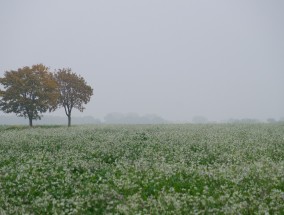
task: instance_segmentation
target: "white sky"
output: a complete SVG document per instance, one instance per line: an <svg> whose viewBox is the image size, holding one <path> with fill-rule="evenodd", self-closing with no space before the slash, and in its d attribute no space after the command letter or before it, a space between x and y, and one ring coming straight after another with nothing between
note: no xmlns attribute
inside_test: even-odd
<svg viewBox="0 0 284 215"><path fill-rule="evenodd" d="M71 67L73 71L83 76L94 89L94 95L83 114L74 111L75 115L91 115L97 118L103 118L107 113L114 112L128 113L135 112L142 114L152 113L157 114L169 120L191 120L194 115L204 115L210 120L221 120L231 118L251 118L266 119L272 117L277 119L284 116L284 0L278 0L173 0L57 0L11 0L7 1L1 0L0 5L0 76L6 71L39 63L44 64L52 69ZM54 114L64 115L63 109Z"/></svg>

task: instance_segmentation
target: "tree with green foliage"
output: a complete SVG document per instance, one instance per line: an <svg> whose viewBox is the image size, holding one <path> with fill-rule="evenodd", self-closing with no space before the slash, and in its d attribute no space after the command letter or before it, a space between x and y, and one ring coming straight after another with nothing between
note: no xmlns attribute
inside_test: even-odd
<svg viewBox="0 0 284 215"><path fill-rule="evenodd" d="M14 113L20 117L24 117L29 119L29 124L32 128L33 124L33 120L41 119L43 113L54 110L56 108L59 95L57 82L55 80L52 73L48 71L50 69L42 64L38 64L31 67L25 66L27 67L20 68L16 71L12 70L10 71L6 71L3 78L0 78L0 84L2 84L4 88L0 93L1 100L0 101L0 108L3 112L8 113Z"/></svg>
<svg viewBox="0 0 284 215"><path fill-rule="evenodd" d="M90 99L93 94L93 89L88 85L87 84L83 77L80 76L73 72L72 72L70 68L62 68L64 69L60 69L55 73L55 77L59 87L60 95L58 101L58 107L64 107L65 112L67 117L68 117L68 125L70 128L71 124L71 113L73 109L73 108L77 109L82 112L85 109L83 105L89 103Z"/></svg>

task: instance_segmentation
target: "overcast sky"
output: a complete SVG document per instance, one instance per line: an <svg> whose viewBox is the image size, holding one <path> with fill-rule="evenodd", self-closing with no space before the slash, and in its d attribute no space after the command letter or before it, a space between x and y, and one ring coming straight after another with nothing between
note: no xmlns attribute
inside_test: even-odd
<svg viewBox="0 0 284 215"><path fill-rule="evenodd" d="M169 120L190 121L194 115L204 115L210 120L220 120L232 118L251 118L266 119L272 117L277 119L284 116L284 0L278 0L148 0L24 0L1 0L0 5L0 73L2 77L5 71L35 64L42 63L54 70L58 68L69 67L75 72L83 76L94 89L94 95L82 115L90 115L102 119L107 113L116 112L124 113L133 112L141 114L157 114ZM64 115L63 109L55 113Z"/></svg>

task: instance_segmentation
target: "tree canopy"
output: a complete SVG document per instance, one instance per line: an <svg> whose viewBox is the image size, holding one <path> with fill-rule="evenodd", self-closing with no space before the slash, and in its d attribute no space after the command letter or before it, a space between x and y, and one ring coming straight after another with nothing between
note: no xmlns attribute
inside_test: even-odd
<svg viewBox="0 0 284 215"><path fill-rule="evenodd" d="M77 109L82 112L85 108L84 109L84 104L87 104L90 100L90 99L93 94L93 89L88 85L87 84L83 77L80 76L73 72L72 72L70 68L62 68L64 69L59 69L55 74L55 78L57 82L59 89L60 95L57 103L58 107L63 107L68 118L68 126L71 126L71 115L73 108Z"/></svg>
<svg viewBox="0 0 284 215"><path fill-rule="evenodd" d="M29 125L32 126L34 121L32 120L41 119L42 113L49 111L55 110L59 96L58 85L51 72L49 72L49 68L42 64L38 64L31 67L27 67L20 68L16 71L6 71L3 78L0 78L0 84L4 85L4 90L1 90L0 95L1 98L0 103L0 108L3 112L8 113L16 113L17 116L24 117L29 119Z"/></svg>

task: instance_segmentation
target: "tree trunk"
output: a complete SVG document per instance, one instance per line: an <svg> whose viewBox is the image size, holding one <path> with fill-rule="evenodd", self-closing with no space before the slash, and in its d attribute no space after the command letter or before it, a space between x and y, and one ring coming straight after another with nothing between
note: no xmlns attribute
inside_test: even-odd
<svg viewBox="0 0 284 215"><path fill-rule="evenodd" d="M29 126L32 127L33 127L32 117L29 117Z"/></svg>
<svg viewBox="0 0 284 215"><path fill-rule="evenodd" d="M71 114L69 114L68 117L68 127L72 126L71 125Z"/></svg>

